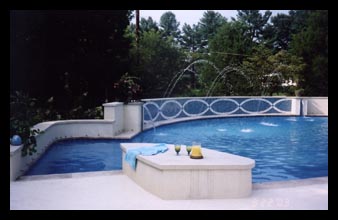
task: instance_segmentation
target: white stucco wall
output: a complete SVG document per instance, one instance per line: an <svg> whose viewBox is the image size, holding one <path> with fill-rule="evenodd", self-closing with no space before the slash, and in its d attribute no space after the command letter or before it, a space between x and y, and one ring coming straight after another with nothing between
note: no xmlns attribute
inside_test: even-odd
<svg viewBox="0 0 338 220"><path fill-rule="evenodd" d="M143 107L143 103L139 102L134 102L136 103L130 103L124 106L124 131L140 132L142 131L143 119L143 111L142 113Z"/></svg>
<svg viewBox="0 0 338 220"><path fill-rule="evenodd" d="M143 107L142 109L143 103L141 102L136 102L125 104L125 105L121 102L114 102L110 103L107 103L103 104L104 108L104 119L107 120L114 120L115 122L114 129L115 127L115 135L121 134L123 132L140 132L142 131L143 119Z"/></svg>
<svg viewBox="0 0 338 220"><path fill-rule="evenodd" d="M300 109L301 103L301 98L295 97L296 98L291 98L291 103L292 101L291 108L291 114L296 115L300 115L301 107Z"/></svg>
<svg viewBox="0 0 338 220"><path fill-rule="evenodd" d="M123 132L124 130L124 106L122 102L114 102L110 103L107 103L103 104L104 108L104 120L113 120L115 121L114 130L114 135L117 135Z"/></svg>
<svg viewBox="0 0 338 220"><path fill-rule="evenodd" d="M304 115L311 116L328 116L328 97L307 97L303 98L304 102L303 101Z"/></svg>
<svg viewBox="0 0 338 220"><path fill-rule="evenodd" d="M10 180L13 181L26 172L29 168L48 148L52 143L62 139L77 138L113 138L115 132L114 127L114 121L110 120L67 120L63 121L55 121L39 123L32 128L39 129L44 132L36 136L36 140L37 144L36 148L37 152L27 156L23 157L21 155L21 147L20 149L16 146L10 146L10 171L11 175Z"/></svg>
<svg viewBox="0 0 338 220"><path fill-rule="evenodd" d="M16 179L20 174L20 170L22 165L20 164L24 161L21 158L21 150L23 146L23 145L18 146L14 146L10 145L10 181L12 181Z"/></svg>
<svg viewBox="0 0 338 220"><path fill-rule="evenodd" d="M24 157L21 156L21 148L19 149L15 146L11 146L10 155L11 160L10 165L10 171L11 175L10 180L13 181L26 172L29 168L48 148L51 144L59 140L75 138L113 138L121 133L130 131L138 133L142 131L142 119L143 115L142 110L142 103L140 102L130 103L126 106L121 102L104 103L104 120L75 120L53 121L40 123L34 126L33 129L39 129L44 132L36 136L37 145L36 148L37 152L32 155L28 155Z"/></svg>

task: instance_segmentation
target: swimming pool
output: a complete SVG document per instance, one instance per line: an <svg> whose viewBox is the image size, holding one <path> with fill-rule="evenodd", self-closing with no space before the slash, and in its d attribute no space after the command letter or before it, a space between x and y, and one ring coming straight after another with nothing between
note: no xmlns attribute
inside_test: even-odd
<svg viewBox="0 0 338 220"><path fill-rule="evenodd" d="M328 117L240 117L238 118L229 118L207 119L184 122L168 125L145 131L130 140L109 140L105 139L99 140L65 140L53 144L43 157L30 169L26 175L96 171L122 169L119 142L153 142L176 143L188 145L195 141L200 142L203 147L244 156L256 160L256 165L253 171L253 182L260 182L297 179L324 176L328 176Z"/></svg>

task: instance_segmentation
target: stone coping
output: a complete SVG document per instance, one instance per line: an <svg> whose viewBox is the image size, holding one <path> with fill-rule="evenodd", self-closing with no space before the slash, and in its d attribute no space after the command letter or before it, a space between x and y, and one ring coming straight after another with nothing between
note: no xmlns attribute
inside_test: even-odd
<svg viewBox="0 0 338 220"><path fill-rule="evenodd" d="M34 175L23 176L19 177L18 181L26 181L39 180L58 179L76 178L87 177L103 176L114 175L119 175L123 174L122 171L123 170L111 170L107 171L96 171L82 172L72 173L54 174Z"/></svg>
<svg viewBox="0 0 338 220"><path fill-rule="evenodd" d="M290 180L274 181L265 182L255 183L253 185L253 189L257 190L266 189L273 189L293 187L305 186L309 185L322 184L328 184L328 176L323 176L325 177L315 177L303 179L294 179Z"/></svg>
<svg viewBox="0 0 338 220"><path fill-rule="evenodd" d="M39 129L42 131L46 130L50 127L55 125L74 124L89 124L87 123L94 124L110 124L114 122L115 122L115 120L111 120L95 119L84 119L82 120L64 120L52 121L42 122L32 127L32 129Z"/></svg>
<svg viewBox="0 0 338 220"><path fill-rule="evenodd" d="M10 145L10 156L13 156L15 154L17 154L15 153L19 151L23 148L23 144L21 145Z"/></svg>
<svg viewBox="0 0 338 220"><path fill-rule="evenodd" d="M246 98L256 99L263 98L282 98L301 99L328 99L328 97L317 97L299 96L212 96L208 97L204 96L205 97L173 97L161 98L157 98L141 99L141 101L146 101L144 102L151 101L169 100L176 99L206 99L211 98L223 99L227 99Z"/></svg>
<svg viewBox="0 0 338 220"><path fill-rule="evenodd" d="M201 97L173 97L161 98L157 98L141 99L141 101L158 101L163 100L180 99L206 99L210 98L223 99L228 99L245 98L249 98L253 99L258 98L297 98L294 96L212 96L206 97L208 96L205 96Z"/></svg>
<svg viewBox="0 0 338 220"><path fill-rule="evenodd" d="M174 150L174 145L168 143L168 151L151 156L138 155L137 159L157 169L162 170L204 170L215 169L219 170L242 169L252 169L255 165L255 161L252 159L244 157L231 154L208 149L202 147L202 151L203 159L191 159L187 154L186 150L184 146L182 146L179 156L177 156ZM156 145L153 143L121 143L121 148L124 153L129 149L140 147L151 146Z"/></svg>
<svg viewBox="0 0 338 220"><path fill-rule="evenodd" d="M110 102L112 103L107 103L101 104L105 107L112 106L110 107L120 106L124 104L123 102Z"/></svg>

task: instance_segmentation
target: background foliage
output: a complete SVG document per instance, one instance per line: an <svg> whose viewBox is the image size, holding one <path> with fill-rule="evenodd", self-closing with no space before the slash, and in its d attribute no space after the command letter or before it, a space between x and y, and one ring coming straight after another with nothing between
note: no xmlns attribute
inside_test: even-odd
<svg viewBox="0 0 338 220"><path fill-rule="evenodd" d="M172 12L167 12L162 15L159 24L150 17L141 19L139 29L140 40L136 43L136 25L130 22L135 11L121 10L58 10L38 11L21 10L10 12L10 52L11 134L21 134L25 139L29 138L29 127L37 123L50 120L90 118L102 118L102 103L117 100L127 102L144 98L158 98L163 96L173 78L179 73L184 73L172 91L171 96L239 95L294 95L297 90L308 96L328 96L328 10L292 10L287 14L278 14L272 17L270 10L262 13L258 10L239 10L236 18L229 20L215 11L206 11L201 19L195 25L180 24ZM188 64L201 59L208 62L194 64L187 70ZM282 82L296 82L296 86L282 86Z"/></svg>

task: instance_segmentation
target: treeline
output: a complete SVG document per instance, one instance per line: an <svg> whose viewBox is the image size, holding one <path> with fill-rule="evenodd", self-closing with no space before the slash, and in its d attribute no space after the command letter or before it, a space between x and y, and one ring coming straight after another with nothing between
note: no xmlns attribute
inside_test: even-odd
<svg viewBox="0 0 338 220"><path fill-rule="evenodd" d="M328 11L305 10L295 11L291 10L288 14L278 14L272 17L270 10L262 13L258 10L239 10L236 18L227 19L217 12L211 11L206 11L198 23L192 26L184 24L181 31L179 27L179 23L172 12L167 12L162 15L159 25L149 17L140 19L140 40L138 48L135 42L135 24L130 25L127 30L128 35L133 43L131 58L138 58L137 63L134 59L131 66L133 74L140 77L145 97L162 97L171 79L195 60L205 60L210 61L208 65L204 62L197 63L186 70L174 89L171 96L238 95L294 95L296 91L302 91L305 96L328 96Z"/></svg>
<svg viewBox="0 0 338 220"><path fill-rule="evenodd" d="M175 85L170 96L242 95L293 95L296 90L302 90L305 96L328 96L328 11L309 10L291 11L287 14L278 14L272 17L270 10L263 13L257 10L239 10L236 18L227 19L215 11L206 11L198 23L192 26L183 23L182 30L172 11L163 14L158 25L149 17L140 19L139 39L136 43L136 25L129 22L134 18L135 11L84 11L52 10L48 11L11 11L10 76L10 89L14 100L18 100L15 91L21 91L31 97L35 97L34 106L53 105L53 110L57 111L62 118L87 117L84 112L105 102L130 99L163 97L169 85ZM187 68L194 60L196 63Z"/></svg>

